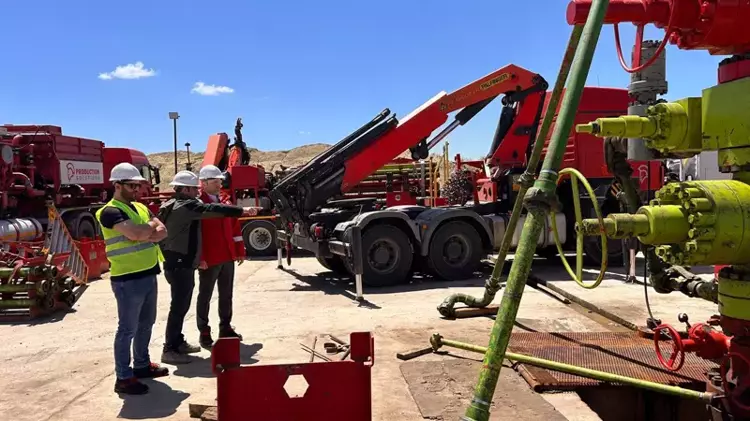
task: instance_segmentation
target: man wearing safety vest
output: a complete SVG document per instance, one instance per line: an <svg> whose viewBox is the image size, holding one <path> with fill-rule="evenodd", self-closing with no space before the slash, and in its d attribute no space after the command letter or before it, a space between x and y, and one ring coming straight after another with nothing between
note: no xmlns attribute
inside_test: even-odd
<svg viewBox="0 0 750 421"><path fill-rule="evenodd" d="M159 262L164 260L157 243L167 237L166 227L142 204L135 201L143 182L147 181L135 166L128 163L120 163L112 169L110 179L115 188L114 197L96 213L106 246L105 250L110 264L111 286L117 302L118 325L114 343L115 373L117 377L114 388L116 393L133 394L146 394L150 388L137 379L159 377L168 375L168 370L151 362L148 348L157 311L157 276L160 272ZM131 344L133 349L133 368L131 368Z"/></svg>
<svg viewBox="0 0 750 421"><path fill-rule="evenodd" d="M216 285L218 290L219 337L236 337L241 340L242 336L237 333L231 325L232 313L233 284L235 268L234 263L243 264L245 256L245 249L240 227L239 219L233 218L222 218L202 221L201 226L203 241L201 266L199 268L199 284L196 308L196 319L200 336L200 345L205 348L212 348L213 342L209 320L210 301ZM222 182L225 178L220 169L213 165L207 165L200 169L199 176L201 187L200 199L205 203L220 203L231 204L229 197L220 198Z"/></svg>
<svg viewBox="0 0 750 421"><path fill-rule="evenodd" d="M158 215L169 231L169 235L160 244L165 259L164 268L166 278L171 290L171 303L167 322L165 340L161 361L168 364L182 364L192 362L187 354L200 352L200 347L187 343L182 332L185 317L189 309L195 284L195 272L200 263L202 242L201 229L201 220L209 218L237 217L257 214L257 209L250 207L245 208L215 203L205 204L198 199L199 191L199 180L197 175L189 171L178 171L170 185L175 189L175 194L161 206Z"/></svg>

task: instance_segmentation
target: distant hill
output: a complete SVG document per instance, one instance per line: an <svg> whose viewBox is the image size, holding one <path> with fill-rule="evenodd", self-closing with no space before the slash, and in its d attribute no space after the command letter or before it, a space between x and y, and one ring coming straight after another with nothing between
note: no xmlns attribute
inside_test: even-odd
<svg viewBox="0 0 750 421"><path fill-rule="evenodd" d="M327 144L310 144L294 148L290 150L274 151L262 151L255 148L248 148L251 158L251 164L256 165L261 165L269 172L273 172L279 169L280 163L287 167L301 166L323 151L331 146ZM161 182L159 186L162 191L169 189L168 185L174 175L174 152L160 152L147 155L152 165L160 166ZM190 161L193 165L193 168L197 171L202 163L204 152L190 152ZM178 170L185 169L188 159L186 151L178 151Z"/></svg>
<svg viewBox="0 0 750 421"><path fill-rule="evenodd" d="M262 151L255 148L247 148L251 156L251 165L262 165L266 171L272 173L280 169L280 163L287 167L302 166L332 145L317 143L297 147L290 150L274 151ZM161 182L159 186L162 191L171 190L168 185L174 175L174 152L161 152L147 155L152 165L160 165ZM191 151L190 160L196 172L200 168L204 153ZM178 151L178 170L184 169L188 161L187 151ZM438 149L429 156L439 162L440 156ZM411 154L408 150L397 156L401 158L411 158Z"/></svg>

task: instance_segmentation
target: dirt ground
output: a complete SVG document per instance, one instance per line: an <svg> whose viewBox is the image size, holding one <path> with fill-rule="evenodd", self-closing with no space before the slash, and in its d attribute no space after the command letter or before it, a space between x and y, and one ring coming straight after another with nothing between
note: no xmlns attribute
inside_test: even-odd
<svg viewBox="0 0 750 421"><path fill-rule="evenodd" d="M303 257L293 259L291 268L277 270L275 260L252 260L238 267L235 280L234 325L244 335L243 364L299 363L309 361L309 355L299 347L301 342L311 346L314 336L329 333L345 339L353 331L372 331L375 337L376 358L372 373L373 420L423 420L420 410L440 412L441 402L418 402L405 379L397 352L428 345L430 333L439 332L446 337L486 346L493 320L489 317L453 321L441 319L435 308L450 293L482 294L483 279L455 282L416 281L410 285L378 290L365 290L366 303L360 305L354 300L353 285L343 285L330 277L314 258ZM113 392L114 379L112 346L116 323L116 306L107 276L91 283L71 313L38 322L0 325L0 419L16 421L142 419L189 420L188 403L213 404L216 390L208 351L202 351L191 364L170 367L171 376L149 382L152 391L149 395L122 398ZM583 290L572 282L558 264L541 260L533 266L535 274L636 324L643 324L648 314L644 306L643 285L623 283L621 275L613 274L596 290ZM603 325L537 290L527 286L518 316L519 324L541 331L603 331ZM659 295L650 291L651 305L655 316L676 325L678 312L687 312L693 321L701 321L716 312L716 307L697 299L690 299L677 294ZM564 419L584 421L601 419L574 392L539 395ZM158 316L151 343L152 360L159 361L169 303L168 285L161 275ZM197 342L194 309L187 316L185 332L189 340ZM456 357L432 354L412 361L456 361ZM453 402L445 405L452 418L462 410ZM216 292L211 310L212 323L217 330ZM451 353L476 360L482 356L456 351ZM525 391L515 405L532 401ZM474 383L474 376L465 376L464 383ZM445 393L436 393L436 399L447 399ZM502 399L513 399L508 389ZM444 374L456 371L453 367L443 369ZM497 389L503 388L504 373ZM509 367L503 371L516 375Z"/></svg>

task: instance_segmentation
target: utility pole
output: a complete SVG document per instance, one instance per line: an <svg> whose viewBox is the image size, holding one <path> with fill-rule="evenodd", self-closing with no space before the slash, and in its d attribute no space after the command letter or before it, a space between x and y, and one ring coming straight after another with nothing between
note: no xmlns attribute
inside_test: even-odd
<svg viewBox="0 0 750 421"><path fill-rule="evenodd" d="M174 172L177 173L178 171L178 160L177 155L178 151L177 146L177 119L181 116L179 116L178 112L169 112L169 117L173 122L174 149Z"/></svg>

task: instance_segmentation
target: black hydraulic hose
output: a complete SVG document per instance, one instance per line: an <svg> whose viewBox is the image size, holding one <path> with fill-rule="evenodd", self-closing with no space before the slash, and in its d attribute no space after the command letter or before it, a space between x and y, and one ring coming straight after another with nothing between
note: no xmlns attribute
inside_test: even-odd
<svg viewBox="0 0 750 421"><path fill-rule="evenodd" d="M282 188L290 184L295 182L314 167L340 150L348 145L352 141L356 139L379 123L386 119L391 113L387 107L377 115L369 122L365 124L329 148L319 154L302 167L285 177L276 187L276 189Z"/></svg>
<svg viewBox="0 0 750 421"><path fill-rule="evenodd" d="M489 159L493 156L508 132L514 120L516 109L513 105L504 105L501 112L490 149L485 159Z"/></svg>

